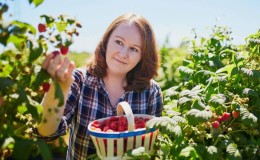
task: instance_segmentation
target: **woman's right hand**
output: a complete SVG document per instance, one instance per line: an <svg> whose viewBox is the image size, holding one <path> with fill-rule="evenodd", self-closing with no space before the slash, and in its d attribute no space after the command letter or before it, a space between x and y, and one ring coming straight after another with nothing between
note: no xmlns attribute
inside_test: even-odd
<svg viewBox="0 0 260 160"><path fill-rule="evenodd" d="M68 57L66 57L63 59L61 58L61 54L57 51L55 51L48 54L47 55L44 61L43 60L42 68L48 72L52 78L53 79L57 80L61 87L61 88L66 89L71 86L71 85L74 80L73 75L73 71L75 67L74 62L70 61Z"/></svg>

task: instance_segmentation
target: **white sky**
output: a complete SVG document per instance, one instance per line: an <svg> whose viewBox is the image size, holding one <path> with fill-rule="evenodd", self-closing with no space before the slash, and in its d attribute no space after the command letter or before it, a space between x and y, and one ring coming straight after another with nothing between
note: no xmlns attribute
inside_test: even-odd
<svg viewBox="0 0 260 160"><path fill-rule="evenodd" d="M37 8L29 4L28 0L14 0L14 2L7 0L14 15L14 18L24 22L28 22L36 27L39 22L41 22L40 15L45 14L56 16L62 14L66 14L77 19L82 24L83 28L79 30L80 35L74 39L74 42L70 49L78 52L82 51L93 52L99 40L111 21L120 15L127 12L133 12L141 15L148 19L153 27L160 47L163 43L167 35L170 34L170 45L177 48L182 39L191 35L192 28L196 28L199 33L204 34L210 31L208 28L216 24L218 24L230 27L234 38L234 43L239 44L244 43L244 38L250 34L255 33L260 29L260 1L256 0L171 0L103 0L46 0Z"/></svg>

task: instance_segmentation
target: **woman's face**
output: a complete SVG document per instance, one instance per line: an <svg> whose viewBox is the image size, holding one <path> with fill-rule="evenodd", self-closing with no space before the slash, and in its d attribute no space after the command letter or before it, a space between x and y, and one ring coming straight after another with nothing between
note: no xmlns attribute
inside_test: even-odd
<svg viewBox="0 0 260 160"><path fill-rule="evenodd" d="M108 41L106 52L106 62L108 67L107 70L107 74L111 74L120 75L126 76L127 73L137 65L141 58L141 50L142 46L141 35L139 30L137 26L133 23L124 23L124 22L118 25L112 33Z"/></svg>

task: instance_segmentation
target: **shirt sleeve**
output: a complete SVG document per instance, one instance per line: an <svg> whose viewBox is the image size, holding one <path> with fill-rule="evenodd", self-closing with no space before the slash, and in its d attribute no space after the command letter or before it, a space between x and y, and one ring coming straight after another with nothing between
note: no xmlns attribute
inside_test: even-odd
<svg viewBox="0 0 260 160"><path fill-rule="evenodd" d="M161 89L158 83L153 80L151 80L150 96L149 103L150 114L155 116L158 117L162 115L163 107L163 97Z"/></svg>
<svg viewBox="0 0 260 160"><path fill-rule="evenodd" d="M44 137L39 134L37 130L35 131L38 138L43 139L46 141L50 141L54 140L59 137L66 134L68 127L71 122L74 115L77 109L78 100L81 90L83 83L83 78L84 78L83 74L79 70L75 70L73 74L74 76L74 81L71 86L71 89L68 95L68 98L66 102L64 111L61 121L57 130L53 135L48 136L44 136Z"/></svg>

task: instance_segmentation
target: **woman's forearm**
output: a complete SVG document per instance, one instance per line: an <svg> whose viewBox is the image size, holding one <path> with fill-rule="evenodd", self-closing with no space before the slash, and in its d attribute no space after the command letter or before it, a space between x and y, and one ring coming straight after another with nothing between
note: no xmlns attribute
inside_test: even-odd
<svg viewBox="0 0 260 160"><path fill-rule="evenodd" d="M52 81L49 91L46 93L45 94L41 104L42 104L43 110L41 123L39 124L38 129L39 134L43 136L47 136L51 135L57 131L59 125L64 112L65 104L66 99L70 89L69 87L62 87L62 91L64 96L64 101L63 106L58 106L59 99L55 99L55 86L53 82Z"/></svg>

